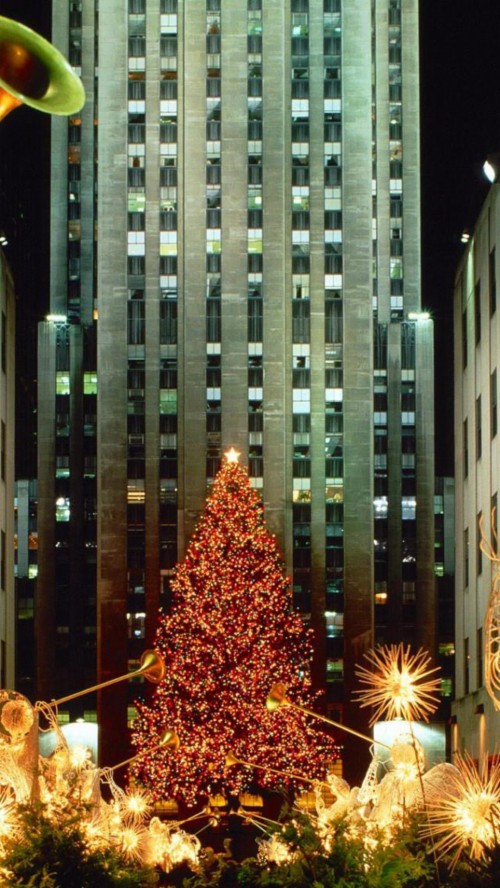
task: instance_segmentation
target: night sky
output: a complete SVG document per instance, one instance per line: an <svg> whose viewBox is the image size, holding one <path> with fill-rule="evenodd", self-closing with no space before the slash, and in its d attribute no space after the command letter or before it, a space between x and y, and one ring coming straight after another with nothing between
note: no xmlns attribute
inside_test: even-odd
<svg viewBox="0 0 500 888"><path fill-rule="evenodd" d="M464 228L472 228L489 187L480 170L486 154L500 150L500 6L497 0L476 0L475 5L462 0L421 0L421 98L423 307L431 309L436 325L437 380L436 391L437 439L437 473L453 474L452 342L452 300L454 271L461 253L460 234ZM48 305L48 225L49 117L21 107L3 121L0 143L0 229L4 229L11 240L6 252L15 274L18 297L18 403L19 426L30 440L34 430L35 402L34 396L36 320L45 315ZM0 0L0 14L14 18L49 37L51 0ZM33 448L18 447L17 476L35 475ZM13 180L17 183L14 194L10 186Z"/></svg>

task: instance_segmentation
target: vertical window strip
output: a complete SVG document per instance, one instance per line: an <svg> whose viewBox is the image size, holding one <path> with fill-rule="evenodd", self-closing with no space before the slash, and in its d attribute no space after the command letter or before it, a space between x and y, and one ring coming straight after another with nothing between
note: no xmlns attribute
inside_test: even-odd
<svg viewBox="0 0 500 888"><path fill-rule="evenodd" d="M262 53L262 0L249 0L247 7L247 269L247 306L248 316L247 329L248 351L248 426L249 470L252 486L260 488L263 483L263 285L263 228L262 143L263 60Z"/></svg>
<svg viewBox="0 0 500 888"><path fill-rule="evenodd" d="M207 159L206 198L206 362L206 387L207 403L206 426L206 472L208 482L214 478L219 468L222 451L221 426L221 254L221 224L222 204L221 181L221 130L222 126L221 85L221 0L207 0L206 11L206 150Z"/></svg>
<svg viewBox="0 0 500 888"><path fill-rule="evenodd" d="M388 45L389 61L389 150L390 192L391 206L399 211L391 215L390 260L390 304L392 318L403 318L404 283L402 212L403 190L403 161L402 152L403 148L402 131L403 126L402 113L402 43L401 0L390 0L389 11Z"/></svg>
<svg viewBox="0 0 500 888"><path fill-rule="evenodd" d="M342 359L343 323L342 206L342 153L341 60L342 41L341 22L341 4L335 0L325 0L323 18L324 62L323 96L324 100L324 215L325 222L324 241L324 309L325 319L324 338L325 360L325 449L326 595L327 619L335 621L326 633L332 638L343 637L343 519L343 370ZM328 645L339 644L332 640Z"/></svg>

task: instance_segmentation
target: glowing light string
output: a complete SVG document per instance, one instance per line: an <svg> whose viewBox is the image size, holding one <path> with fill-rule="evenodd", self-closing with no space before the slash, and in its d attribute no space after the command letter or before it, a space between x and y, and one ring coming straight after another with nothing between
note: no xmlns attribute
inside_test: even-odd
<svg viewBox="0 0 500 888"><path fill-rule="evenodd" d="M496 528L496 510L492 509L491 517L492 537L493 543L487 540L484 530L484 521L482 515L479 522L479 527L481 534L480 549L493 564L493 577L491 590L487 605L484 621L484 677L485 687L491 699L496 710L500 710L500 559L498 551L498 538Z"/></svg>

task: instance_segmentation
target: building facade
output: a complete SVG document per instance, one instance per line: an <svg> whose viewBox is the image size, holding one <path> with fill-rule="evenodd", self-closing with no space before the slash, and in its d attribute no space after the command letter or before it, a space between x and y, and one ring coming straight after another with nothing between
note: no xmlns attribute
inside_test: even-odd
<svg viewBox="0 0 500 888"><path fill-rule="evenodd" d="M36 695L35 688L35 644L34 621L38 564L37 527L37 488L35 480L20 479L15 482L14 515L15 549L14 576L15 580L16 626L15 689L33 701Z"/></svg>
<svg viewBox="0 0 500 888"><path fill-rule="evenodd" d="M417 0L301 0L279 3L262 0L135 0L69 0L54 6L53 37L83 78L88 102L77 118L53 121L51 319L41 324L39 384L39 538L41 553L39 574L38 677L41 694L52 693L56 675L68 684L90 680L96 657L101 680L125 673L154 635L159 605L167 605L173 567L183 554L225 449L237 447L264 502L267 525L277 535L292 582L295 602L315 632L314 680L326 690L326 709L355 728L367 720L351 702L355 664L375 641L403 641L435 649L432 322L421 313L420 274L418 7ZM102 692L99 708L102 758L109 764L119 756L134 688L118 685L112 695Z"/></svg>
<svg viewBox="0 0 500 888"><path fill-rule="evenodd" d="M454 750L466 750L475 758L482 761L498 752L500 715L485 687L485 652L488 641L485 620L497 567L481 546L481 541L498 551L497 535L498 519L497 501L500 478L500 446L497 411L497 379L500 362L500 322L497 302L498 258L500 254L500 187L496 184L491 188L456 274L454 300L455 368L456 588L456 690L454 707Z"/></svg>
<svg viewBox="0 0 500 888"><path fill-rule="evenodd" d="M0 688L14 688L15 650L15 602L14 579L14 513L13 509L14 491L14 427L15 405L15 293L10 269L2 249L0 247Z"/></svg>

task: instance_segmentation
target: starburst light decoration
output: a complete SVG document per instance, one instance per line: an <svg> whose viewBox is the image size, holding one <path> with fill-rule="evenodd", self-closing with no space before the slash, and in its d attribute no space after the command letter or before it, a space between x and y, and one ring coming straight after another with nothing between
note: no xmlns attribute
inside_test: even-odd
<svg viewBox="0 0 500 888"><path fill-rule="evenodd" d="M364 688L354 694L362 707L375 707L370 722L370 726L382 719L390 720L400 718L408 721L427 720L437 707L439 700L436 694L440 687L440 679L430 677L438 671L437 667L428 668L431 661L429 655L420 648L415 654L410 654L410 648L400 644L380 647L365 654L372 667L357 666L356 673Z"/></svg>
<svg viewBox="0 0 500 888"><path fill-rule="evenodd" d="M14 837L18 831L16 812L16 803L12 792L9 787L0 792L0 849L3 849L3 840L7 837Z"/></svg>
<svg viewBox="0 0 500 888"><path fill-rule="evenodd" d="M488 773L479 771L469 755L457 757L455 768L448 773L447 783L441 787L441 796L428 804L428 815L429 825L422 832L422 836L431 836L435 841L435 850L441 856L453 852L453 868L462 854L466 852L472 860L479 860L485 857L486 851L497 845L500 834L500 762L496 763Z"/></svg>
<svg viewBox="0 0 500 888"><path fill-rule="evenodd" d="M291 862L294 858L294 853L288 845L282 839L278 834L273 834L270 838L258 839L258 858L263 864L272 863L279 865Z"/></svg>

